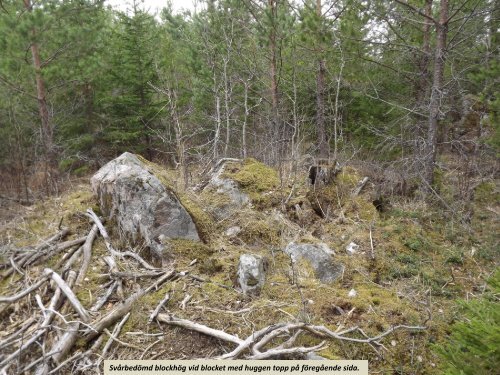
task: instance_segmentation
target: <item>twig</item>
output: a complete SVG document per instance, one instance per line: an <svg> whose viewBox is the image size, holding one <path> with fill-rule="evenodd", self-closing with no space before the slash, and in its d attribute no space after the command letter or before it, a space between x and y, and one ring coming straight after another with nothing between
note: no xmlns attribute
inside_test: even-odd
<svg viewBox="0 0 500 375"><path fill-rule="evenodd" d="M185 310L188 303L191 300L192 296L188 294L186 294L186 295L182 301L180 302L179 307L183 310Z"/></svg>
<svg viewBox="0 0 500 375"><path fill-rule="evenodd" d="M7 297L3 296L0 296L0 303L7 303L14 302L18 300L27 295L38 288L46 282L50 277L50 275L44 275L39 281L33 284L29 287L26 289L15 295Z"/></svg>
<svg viewBox="0 0 500 375"><path fill-rule="evenodd" d="M149 324L154 320L160 311L163 306L164 305L168 302L170 298L170 294L168 293L167 292L163 300L161 301L160 302L152 313L149 318L148 323Z"/></svg>
<svg viewBox="0 0 500 375"><path fill-rule="evenodd" d="M102 351L102 352L101 356L97 362L96 367L99 368L101 361L105 358L108 351L112 344L116 339L120 332L123 326L128 319L130 315L130 312L128 312L116 327L113 330L112 334L106 329L103 331L110 336Z"/></svg>
<svg viewBox="0 0 500 375"><path fill-rule="evenodd" d="M244 341L235 336L234 336L223 331L218 330L187 320L176 318L170 315L166 314L158 314L156 319L160 322L185 328L199 332L210 336L215 337L224 341L231 342L239 345L243 344Z"/></svg>
<svg viewBox="0 0 500 375"><path fill-rule="evenodd" d="M270 349L265 352L261 353L255 354L246 358L246 359L251 360L261 360L284 355L287 354L306 353L314 351L318 351L324 349L325 341L320 342L322 343L312 347L299 347L284 349Z"/></svg>
<svg viewBox="0 0 500 375"><path fill-rule="evenodd" d="M374 222L370 223L369 232L370 239L371 251L371 259L375 259L375 254L373 241L372 234L372 229L373 223Z"/></svg>

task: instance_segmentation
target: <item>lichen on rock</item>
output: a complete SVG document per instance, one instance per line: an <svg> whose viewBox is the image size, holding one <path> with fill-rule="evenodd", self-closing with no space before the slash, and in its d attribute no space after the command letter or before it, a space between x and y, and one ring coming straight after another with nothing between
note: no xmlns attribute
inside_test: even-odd
<svg viewBox="0 0 500 375"><path fill-rule="evenodd" d="M251 295L258 295L260 292L265 281L265 270L263 257L251 254L242 254L240 258L238 269L238 282L243 292L243 293Z"/></svg>
<svg viewBox="0 0 500 375"><path fill-rule="evenodd" d="M146 165L133 154L126 152L101 168L91 179L92 189L99 199L102 213L108 217L115 219L119 227L121 235L133 242L142 239L152 252L154 257L163 261L165 258L163 240L168 239L174 239L178 238L198 241L200 240L195 223L184 206L180 202L175 193L147 169Z"/></svg>
<svg viewBox="0 0 500 375"><path fill-rule="evenodd" d="M292 262L296 263L299 259L304 259L309 262L315 272L315 276L323 283L329 283L334 281L340 277L344 270L344 266L341 264L333 261L334 252L325 244L321 243L314 244L306 243L298 244L294 242L290 242L283 251L292 258Z"/></svg>

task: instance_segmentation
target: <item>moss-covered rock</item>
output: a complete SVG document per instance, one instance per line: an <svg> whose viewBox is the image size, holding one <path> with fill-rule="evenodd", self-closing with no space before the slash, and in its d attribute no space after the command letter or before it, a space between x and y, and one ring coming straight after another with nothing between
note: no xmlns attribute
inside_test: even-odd
<svg viewBox="0 0 500 375"><path fill-rule="evenodd" d="M280 197L276 190L280 185L280 181L277 172L272 168L252 158L248 158L241 162L229 162L224 165L224 170L221 177L235 181L240 189L249 196L253 204L258 208L269 208L279 203Z"/></svg>

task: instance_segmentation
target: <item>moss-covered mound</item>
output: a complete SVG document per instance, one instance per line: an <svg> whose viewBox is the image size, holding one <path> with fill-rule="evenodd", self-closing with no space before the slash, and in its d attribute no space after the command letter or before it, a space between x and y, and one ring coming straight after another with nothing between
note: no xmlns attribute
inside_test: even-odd
<svg viewBox="0 0 500 375"><path fill-rule="evenodd" d="M372 220L378 216L377 210L373 204L370 195L365 193L352 198L352 193L363 178L356 169L349 167L345 167L340 173L335 176L332 183L325 186L311 188L306 195L309 202L314 210L320 217L327 218L345 217L357 220Z"/></svg>
<svg viewBox="0 0 500 375"><path fill-rule="evenodd" d="M249 196L253 204L258 208L269 208L280 202L280 196L277 191L280 185L280 180L276 171L272 168L252 158L248 158L241 162L228 162L224 167L224 172L221 177L235 181L240 189Z"/></svg>

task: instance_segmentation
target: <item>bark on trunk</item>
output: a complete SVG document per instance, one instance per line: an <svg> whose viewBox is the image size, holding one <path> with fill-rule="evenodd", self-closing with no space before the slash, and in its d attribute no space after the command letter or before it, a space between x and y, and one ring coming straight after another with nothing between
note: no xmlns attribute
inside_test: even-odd
<svg viewBox="0 0 500 375"><path fill-rule="evenodd" d="M275 24L277 17L277 0L269 0L269 7L271 12L272 18L272 22L271 29L269 35L269 39L270 57L271 55L270 64L271 88L272 120L274 129L273 130L273 134L279 134L279 123L278 108L279 98L277 76L277 59L276 36L276 29Z"/></svg>
<svg viewBox="0 0 500 375"><path fill-rule="evenodd" d="M328 158L329 154L329 149L326 135L325 122L325 102L324 98L325 92L325 83L326 63L322 56L321 46L319 51L320 57L318 65L317 84L317 89L316 126L319 157L322 158ZM316 12L319 19L322 15L322 11L321 0L316 0Z"/></svg>
<svg viewBox="0 0 500 375"><path fill-rule="evenodd" d="M427 92L430 79L429 70L429 64L431 52L430 43L432 20L425 18L422 32L423 38L421 55L418 63L419 73L419 77L415 86L415 95L418 106L423 108ZM424 12L427 16L432 17L432 6L433 0L426 0Z"/></svg>
<svg viewBox="0 0 500 375"><path fill-rule="evenodd" d="M435 55L433 81L429 106L428 132L425 156L425 161L423 174L424 184L424 191L429 189L433 182L434 162L435 164L437 149L437 133L440 114L440 105L443 95L443 79L446 57L446 48L448 25L448 0L441 0L440 5L440 18L438 23L436 23L437 37Z"/></svg>
<svg viewBox="0 0 500 375"><path fill-rule="evenodd" d="M31 50L35 75L37 97L41 127L42 140L46 157L48 162L52 159L53 149L53 134L51 125L46 97L46 92L45 83L42 76L41 61L38 44L36 42L37 32L35 26L30 31L32 39L30 48ZM32 7L31 0L24 0L25 7L28 12L32 12Z"/></svg>

